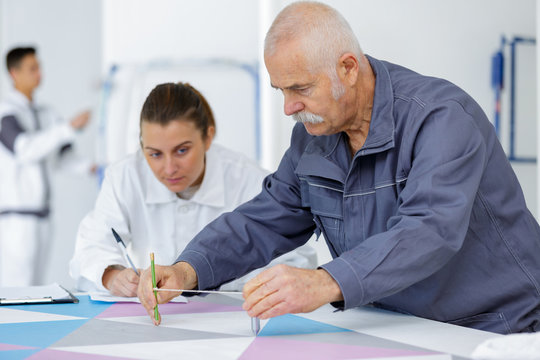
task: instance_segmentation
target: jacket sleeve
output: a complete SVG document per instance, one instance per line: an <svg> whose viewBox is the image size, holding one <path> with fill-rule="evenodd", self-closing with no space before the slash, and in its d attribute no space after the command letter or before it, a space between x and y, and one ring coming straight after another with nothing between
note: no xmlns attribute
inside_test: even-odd
<svg viewBox="0 0 540 360"><path fill-rule="evenodd" d="M317 252L313 247L307 244L301 246L272 260L268 265L254 270L243 276L230 282L223 284L220 288L221 290L234 291L242 291L245 284L263 271L271 267L279 264L283 264L297 268L310 269L316 268L318 264L317 259Z"/></svg>
<svg viewBox="0 0 540 360"><path fill-rule="evenodd" d="M339 284L344 297L344 308L355 307L390 296L432 275L444 266L461 248L466 235L473 205L487 159L485 141L472 116L464 111L458 103L451 103L430 110L417 118L416 124L407 129L402 148L407 149L399 156L410 157L411 166L405 186L399 195L397 213L386 221L386 230L370 237L349 251L323 266Z"/></svg>
<svg viewBox="0 0 540 360"><path fill-rule="evenodd" d="M4 115L0 120L0 142L5 148L11 152L14 152L15 140L20 134L24 132L22 128L14 115Z"/></svg>
<svg viewBox="0 0 540 360"><path fill-rule="evenodd" d="M307 244L303 245L272 260L268 265L254 270L243 276L225 284L220 287L222 290L241 291L246 283L263 271L278 264L284 264L295 267L301 268L312 269L317 266L317 254L315 249ZM256 195L260 193L264 178L269 173L257 167L254 167L244 174L245 184L241 184L244 188L242 202L250 201Z"/></svg>
<svg viewBox="0 0 540 360"><path fill-rule="evenodd" d="M284 156L277 171L264 179L262 193L233 211L222 215L203 229L188 245L176 260L190 263L197 273L199 289L215 288L222 284L268 264L271 260L304 244L309 239L315 227L312 216L308 209L301 207L300 189L294 170L294 153L290 148Z"/></svg>
<svg viewBox="0 0 540 360"><path fill-rule="evenodd" d="M46 157L53 152L59 151L62 146L74 140L74 131L68 123L55 124L43 130L30 132L23 129L14 115L6 114L0 120L0 142L9 150L13 153L15 158L22 163L35 162L39 161Z"/></svg>
<svg viewBox="0 0 540 360"><path fill-rule="evenodd" d="M121 195L121 190L114 186L115 182L115 173L108 168L94 208L82 221L78 230L74 255L70 262L70 275L76 282L77 289L84 291L90 291L95 290L108 291L102 284L103 272L107 266L117 264L129 267L112 234L111 227L115 229L127 245L130 240L130 233L129 222L122 206Z"/></svg>

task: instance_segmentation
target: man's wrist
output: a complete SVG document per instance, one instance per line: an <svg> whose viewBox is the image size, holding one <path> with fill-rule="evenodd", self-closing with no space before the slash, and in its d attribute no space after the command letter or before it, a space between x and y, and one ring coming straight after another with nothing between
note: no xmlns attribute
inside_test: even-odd
<svg viewBox="0 0 540 360"><path fill-rule="evenodd" d="M189 263L185 262L179 262L175 264L174 263L173 267L178 274L182 277L185 290L186 289L195 289L198 283L197 279L197 275L195 270Z"/></svg>
<svg viewBox="0 0 540 360"><path fill-rule="evenodd" d="M340 287L336 280L325 270L325 269L321 268L316 270L320 275L322 288L326 297L326 303L330 303L339 301L343 301L343 295Z"/></svg>

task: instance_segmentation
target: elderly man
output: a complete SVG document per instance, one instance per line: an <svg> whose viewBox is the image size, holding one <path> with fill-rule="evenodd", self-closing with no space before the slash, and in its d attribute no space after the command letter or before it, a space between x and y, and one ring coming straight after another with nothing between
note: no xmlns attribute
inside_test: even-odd
<svg viewBox="0 0 540 360"><path fill-rule="evenodd" d="M244 310L263 319L288 313L309 312L328 302L342 309L373 303L378 306L427 318L502 333L540 330L540 228L526 207L520 186L485 114L472 98L456 86L444 80L422 76L407 69L364 55L349 25L334 9L320 3L302 2L289 5L276 18L267 35L265 43L265 61L272 85L284 94L284 112L299 122L293 130L291 144L276 172L265 179L263 191L251 201L217 219L198 234L173 266L157 268L158 287L210 289L237 277L306 242L313 232L324 235L334 259L316 270L304 270L280 265L263 272L244 287ZM155 304L149 274L146 270L137 293L151 316ZM163 303L176 294L159 293L158 300Z"/></svg>

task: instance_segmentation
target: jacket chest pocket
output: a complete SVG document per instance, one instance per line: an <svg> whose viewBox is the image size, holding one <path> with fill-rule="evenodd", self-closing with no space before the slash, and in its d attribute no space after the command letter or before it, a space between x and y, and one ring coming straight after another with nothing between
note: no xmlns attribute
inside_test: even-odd
<svg viewBox="0 0 540 360"><path fill-rule="evenodd" d="M343 190L337 186L313 181L309 179L301 179L302 206L310 208L314 217L314 221L317 227L316 232L318 236L322 232L330 248L332 255L337 256L343 252L345 235L343 220Z"/></svg>

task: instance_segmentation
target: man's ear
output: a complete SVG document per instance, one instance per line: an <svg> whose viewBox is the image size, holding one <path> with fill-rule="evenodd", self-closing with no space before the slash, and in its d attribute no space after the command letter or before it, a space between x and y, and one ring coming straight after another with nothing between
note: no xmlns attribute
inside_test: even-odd
<svg viewBox="0 0 540 360"><path fill-rule="evenodd" d="M8 72L10 76L14 83L16 81L17 77L18 74L16 70L12 68Z"/></svg>
<svg viewBox="0 0 540 360"><path fill-rule="evenodd" d="M358 78L359 68L359 62L357 58L354 54L350 53L345 53L339 58L338 63L338 75L344 84L351 85L349 86L356 84Z"/></svg>

